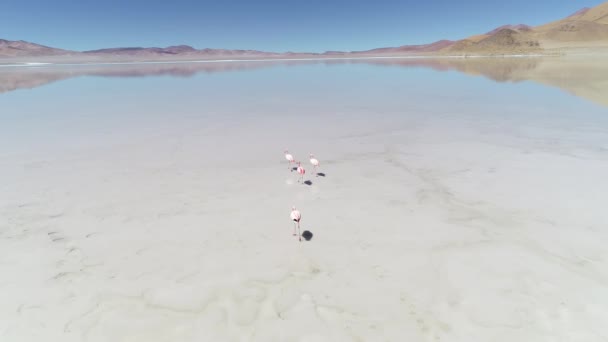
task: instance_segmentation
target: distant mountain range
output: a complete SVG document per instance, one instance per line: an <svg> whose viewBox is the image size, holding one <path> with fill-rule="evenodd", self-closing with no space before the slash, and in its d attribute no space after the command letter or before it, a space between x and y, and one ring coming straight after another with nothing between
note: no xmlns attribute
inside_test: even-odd
<svg viewBox="0 0 608 342"><path fill-rule="evenodd" d="M514 25L503 25L489 32L454 41L442 40L429 44L379 48L370 50L345 52L339 51L328 51L324 53L300 53L288 52L282 53L251 50L197 49L186 45L172 46L164 48L153 47L149 48L138 47L112 48L80 52L60 49L23 41L10 41L0 39L0 56L3 60L46 61L76 60L80 61L131 60L176 60L229 58L234 59L280 58L384 56L430 55L495 55L518 54L552 54L601 48L608 49L608 1L593 8L584 8L563 19L539 26L533 27L524 24Z"/></svg>
<svg viewBox="0 0 608 342"><path fill-rule="evenodd" d="M76 53L71 51L53 48L37 44L24 41L12 41L0 39L0 57L17 57L40 56L55 56Z"/></svg>

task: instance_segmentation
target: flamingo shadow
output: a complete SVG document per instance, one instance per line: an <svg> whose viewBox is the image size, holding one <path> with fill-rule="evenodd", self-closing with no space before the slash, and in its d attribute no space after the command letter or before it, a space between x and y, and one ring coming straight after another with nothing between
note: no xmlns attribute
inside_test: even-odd
<svg viewBox="0 0 608 342"><path fill-rule="evenodd" d="M312 181L308 180L307 180L302 183L310 186L313 184Z"/></svg>
<svg viewBox="0 0 608 342"><path fill-rule="evenodd" d="M313 233L307 230L306 230L301 234L303 238L307 241L310 241L313 237Z"/></svg>
<svg viewBox="0 0 608 342"><path fill-rule="evenodd" d="M296 171L297 169L297 167L293 167L292 166L291 171Z"/></svg>
<svg viewBox="0 0 608 342"><path fill-rule="evenodd" d="M326 174L321 172L320 172L315 175L322 177L326 177Z"/></svg>

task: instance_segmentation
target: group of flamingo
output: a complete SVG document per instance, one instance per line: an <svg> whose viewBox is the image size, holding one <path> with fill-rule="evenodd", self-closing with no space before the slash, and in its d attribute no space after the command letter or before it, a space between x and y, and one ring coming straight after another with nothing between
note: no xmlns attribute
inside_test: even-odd
<svg viewBox="0 0 608 342"><path fill-rule="evenodd" d="M288 163L288 168L292 173L293 169L292 164L297 164L296 171L300 176L297 182L304 183L304 177L306 170L302 167L301 162L295 160L293 155L288 152L290 151L284 150L285 158ZM297 210L295 206L293 206L290 214L290 218L294 223L293 236L299 236L299 241L303 240L301 238L300 228L301 214L299 210ZM316 177L318 175L317 170L320 164L318 159L316 159L312 153L309 156L309 160L314 169ZM298 232L296 235L296 227Z"/></svg>
<svg viewBox="0 0 608 342"><path fill-rule="evenodd" d="M285 151L285 158L288 162L288 170L293 171L292 163L297 165L296 170L300 177L297 181L302 183L304 182L303 178L306 171L302 166L300 161L295 160L293 155L288 152L290 151L286 150ZM319 167L319 163L318 159L316 159L312 153L310 155L309 153L310 163L312 164L315 171L315 175L317 172L317 168Z"/></svg>

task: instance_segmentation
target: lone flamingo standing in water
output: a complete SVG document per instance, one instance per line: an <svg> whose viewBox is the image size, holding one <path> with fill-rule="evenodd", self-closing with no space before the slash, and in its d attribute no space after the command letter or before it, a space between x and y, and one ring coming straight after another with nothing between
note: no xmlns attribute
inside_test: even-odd
<svg viewBox="0 0 608 342"><path fill-rule="evenodd" d="M294 164L294 158L292 154L290 154L288 150L286 150L284 151L285 155L285 159L288 161L288 168L291 172L293 171L291 165L293 162Z"/></svg>
<svg viewBox="0 0 608 342"><path fill-rule="evenodd" d="M296 236L296 227L297 225L299 239L301 242L300 226L301 214L293 205L290 215L291 220L294 221L294 227L293 236Z"/></svg>
<svg viewBox="0 0 608 342"><path fill-rule="evenodd" d="M317 171L318 166L319 168L319 163L318 158L317 160L311 152L310 157L310 162L313 166L314 167L315 175L318 176Z"/></svg>
<svg viewBox="0 0 608 342"><path fill-rule="evenodd" d="M305 171L306 172L304 168L302 167L300 162L297 162L298 168L297 166L297 171L300 175L300 180L299 178L298 182L304 182L303 178L304 178Z"/></svg>

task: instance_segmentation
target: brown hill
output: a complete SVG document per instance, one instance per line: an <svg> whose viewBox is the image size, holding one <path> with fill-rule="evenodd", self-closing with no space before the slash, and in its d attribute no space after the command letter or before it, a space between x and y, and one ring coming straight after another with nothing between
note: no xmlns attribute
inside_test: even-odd
<svg viewBox="0 0 608 342"><path fill-rule="evenodd" d="M569 18L574 18L579 20L595 22L602 24L608 24L608 2L607 2L592 8L586 8L576 13Z"/></svg>
<svg viewBox="0 0 608 342"><path fill-rule="evenodd" d="M448 47L454 44L454 41L446 40L441 40L430 44L416 45L407 45L398 47L394 47L380 48L370 50L362 51L355 51L351 53L358 54L373 54L402 53L406 52L411 53L434 52L439 51Z"/></svg>
<svg viewBox="0 0 608 342"><path fill-rule="evenodd" d="M451 46L443 50L443 52L450 53L462 53L491 54L506 54L537 53L541 51L540 45L539 41L534 38L527 29L525 31L508 28L503 28L491 32L482 36L475 36L458 41Z"/></svg>
<svg viewBox="0 0 608 342"><path fill-rule="evenodd" d="M467 38L465 39L475 43L479 43L478 42L495 34L504 29L509 29L520 32L527 32L531 30L531 27L527 25L523 24L514 25L508 24L509 25L504 25L496 28L491 31L488 32L483 34L474 35Z"/></svg>
<svg viewBox="0 0 608 342"><path fill-rule="evenodd" d="M608 2L607 2L590 9L586 8L581 10L566 18L533 28L538 39L556 42L582 42L604 40L608 40Z"/></svg>
<svg viewBox="0 0 608 342"><path fill-rule="evenodd" d="M535 27L524 25L507 25L499 27L485 34L477 35L458 41L442 51L443 53L458 54L511 54L566 53L570 50L608 47L608 1L593 8L584 8L563 19Z"/></svg>
<svg viewBox="0 0 608 342"><path fill-rule="evenodd" d="M585 14L586 12L590 10L590 8L589 7L585 7L581 9L567 17L568 18L574 17Z"/></svg>
<svg viewBox="0 0 608 342"><path fill-rule="evenodd" d="M495 34L504 29L509 29L514 30L520 32L526 32L530 31L533 27L523 24L512 25L508 24L510 25L504 25L497 28L491 31L486 33L486 35L491 35Z"/></svg>

